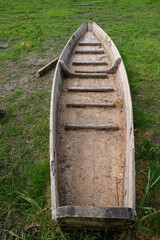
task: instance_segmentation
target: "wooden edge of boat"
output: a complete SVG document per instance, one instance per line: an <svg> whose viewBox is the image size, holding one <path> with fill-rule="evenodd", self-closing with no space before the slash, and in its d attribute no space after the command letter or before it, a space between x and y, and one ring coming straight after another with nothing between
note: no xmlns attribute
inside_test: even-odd
<svg viewBox="0 0 160 240"><path fill-rule="evenodd" d="M112 62L121 57L115 45L110 38L96 23L92 23L86 22L74 33L67 43L61 55L57 64L54 76L53 83L51 98L50 121L50 156L51 178L51 193L52 215L52 219L60 221L60 217L58 217L57 212L59 208L58 190L57 188L58 184L57 175L57 164L56 141L56 126L58 102L59 97L62 83L63 76L61 72L59 61L61 60L66 63L70 52L73 48L76 43L83 34L92 26L93 32L97 34L104 44L106 42L106 49L109 45L108 51L112 52L113 57ZM118 78L124 101L124 106L126 121L126 148L125 165L124 188L124 199L123 206L129 209L133 209L135 212L135 162L134 155L135 157L134 143L134 139L133 118L131 98L127 75L123 62L122 60L117 71ZM134 217L134 223L136 220ZM116 208L119 209L119 207Z"/></svg>
<svg viewBox="0 0 160 240"><path fill-rule="evenodd" d="M67 43L63 50L57 63L54 75L52 89L51 96L50 117L50 159L51 179L51 195L52 215L52 219L56 221L56 210L58 206L59 208L58 190L57 188L58 184L57 175L57 162L56 141L56 122L57 118L58 102L59 97L62 83L62 79L63 77L60 68L60 63L59 65L60 60L63 60L65 64L66 62L68 57L74 46L83 33L87 31L87 22L86 22L73 34ZM60 80L56 82L56 78Z"/></svg>
<svg viewBox="0 0 160 240"><path fill-rule="evenodd" d="M73 228L82 228L87 226L89 228L93 229L93 228L98 230L108 228L109 230L120 229L125 229L133 226L135 223L137 216L136 217L136 212L133 208L119 207L95 207L69 206L66 206L62 207L58 207L57 210L57 214L56 212L58 222L63 226L67 226Z"/></svg>

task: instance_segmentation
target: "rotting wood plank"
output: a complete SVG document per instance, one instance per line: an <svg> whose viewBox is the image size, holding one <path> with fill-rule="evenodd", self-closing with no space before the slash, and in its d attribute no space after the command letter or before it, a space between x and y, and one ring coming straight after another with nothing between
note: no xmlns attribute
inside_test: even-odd
<svg viewBox="0 0 160 240"><path fill-rule="evenodd" d="M75 50L75 54L104 54L104 50Z"/></svg>
<svg viewBox="0 0 160 240"><path fill-rule="evenodd" d="M80 129L84 130L82 129L86 130L84 129L93 130L102 130L111 131L115 131L119 130L119 127L117 123L100 124L86 123L66 123L65 126L65 130L82 130Z"/></svg>
<svg viewBox="0 0 160 240"><path fill-rule="evenodd" d="M70 87L69 86L68 91L77 92L113 92L114 90L114 88L110 87Z"/></svg>
<svg viewBox="0 0 160 240"><path fill-rule="evenodd" d="M73 60L72 65L78 65L76 66L83 65L108 65L107 61L74 61Z"/></svg>
<svg viewBox="0 0 160 240"><path fill-rule="evenodd" d="M69 102L71 103L67 103L66 106L69 107L81 108L90 107L97 107L104 108L108 108L112 107L111 108L115 107L115 103L109 102Z"/></svg>
<svg viewBox="0 0 160 240"><path fill-rule="evenodd" d="M78 46L100 46L103 45L99 42L80 42L79 41Z"/></svg>
<svg viewBox="0 0 160 240"><path fill-rule="evenodd" d="M39 77L40 77L53 68L56 64L58 60L58 58L56 58L50 62L36 72L36 76Z"/></svg>

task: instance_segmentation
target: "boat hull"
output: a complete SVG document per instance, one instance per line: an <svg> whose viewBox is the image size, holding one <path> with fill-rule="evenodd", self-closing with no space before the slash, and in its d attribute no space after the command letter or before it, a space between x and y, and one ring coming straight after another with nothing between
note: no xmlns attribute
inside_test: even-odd
<svg viewBox="0 0 160 240"><path fill-rule="evenodd" d="M105 229L107 226L110 229L125 229L134 225L136 221L135 200L135 171L133 121L132 106L128 80L124 65L120 55L114 44L107 34L95 23L88 23L86 22L75 32L66 45L57 64L53 81L51 101L50 122L50 154L51 176L52 218L57 221L63 226L78 228L96 228Z"/></svg>

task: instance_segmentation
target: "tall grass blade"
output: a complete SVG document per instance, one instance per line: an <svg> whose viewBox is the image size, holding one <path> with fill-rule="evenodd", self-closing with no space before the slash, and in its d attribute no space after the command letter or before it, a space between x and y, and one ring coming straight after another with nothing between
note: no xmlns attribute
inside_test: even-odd
<svg viewBox="0 0 160 240"><path fill-rule="evenodd" d="M20 240L25 240L27 239L22 236L23 237L21 237L16 234L12 231L9 231L5 229L2 229L2 231L8 232L11 236L16 237L17 240L19 239Z"/></svg>
<svg viewBox="0 0 160 240"><path fill-rule="evenodd" d="M152 188L155 184L155 183L159 181L160 177L160 175L150 186L149 188Z"/></svg>
<svg viewBox="0 0 160 240"><path fill-rule="evenodd" d="M142 207L142 209L147 210L152 210L156 211L154 208L150 207Z"/></svg>
<svg viewBox="0 0 160 240"><path fill-rule="evenodd" d="M58 229L60 233L62 238L60 239L66 240L67 240L67 239L61 230L59 226Z"/></svg>
<svg viewBox="0 0 160 240"><path fill-rule="evenodd" d="M23 193L16 191L20 197L27 201L27 202L32 203L30 204L37 207L40 212L41 210L41 208L38 203L29 196L28 196L27 192Z"/></svg>
<svg viewBox="0 0 160 240"><path fill-rule="evenodd" d="M150 229L143 226L141 226L141 229L148 231L153 233L154 232Z"/></svg>
<svg viewBox="0 0 160 240"><path fill-rule="evenodd" d="M151 216L156 214L160 212L160 210L156 211L150 214L143 216L140 220L140 222L144 221L146 219Z"/></svg>

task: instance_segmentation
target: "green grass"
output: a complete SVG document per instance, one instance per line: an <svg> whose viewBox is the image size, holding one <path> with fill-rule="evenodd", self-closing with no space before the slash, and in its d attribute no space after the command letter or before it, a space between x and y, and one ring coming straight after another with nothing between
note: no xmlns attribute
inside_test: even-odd
<svg viewBox="0 0 160 240"><path fill-rule="evenodd" d="M160 128L158 124L160 117L160 102L159 97L160 89L159 78L160 40L159 1L153 0L106 0L102 3L97 3L87 7L80 7L70 6L74 3L90 3L90 1L61 0L57 1L45 0L34 1L0 0L0 64L2 93L0 97L0 107L7 109L6 116L1 119L0 132L1 136L0 149L0 227L0 239L83 239L87 240L108 239L129 239L131 233L125 232L120 234L80 231L64 232L51 220L49 182L50 184L49 169L49 117L50 99L53 71L38 80L33 74L39 67L60 54L67 41L77 28L85 21L94 21L102 27L114 41L118 48L125 63L129 80L133 102L136 148L137 190L137 210L139 218L137 230L137 236L133 239L157 239L160 235L160 214L152 214L159 209L159 185L158 181L147 191L148 174L149 168L152 183L158 179L160 172L159 160L160 156L159 144L160 136Z"/></svg>

